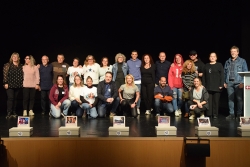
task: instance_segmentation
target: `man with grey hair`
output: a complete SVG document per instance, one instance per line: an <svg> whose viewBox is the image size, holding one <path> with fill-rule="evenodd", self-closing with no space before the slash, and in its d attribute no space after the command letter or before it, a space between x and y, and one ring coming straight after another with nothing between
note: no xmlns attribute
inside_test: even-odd
<svg viewBox="0 0 250 167"><path fill-rule="evenodd" d="M63 75L65 83L67 83L66 79L67 75L67 70L69 66L68 64L64 62L65 57L64 56L63 54L58 54L57 58L57 62L53 62L52 64L53 68L53 83L56 83L57 76L59 75Z"/></svg>

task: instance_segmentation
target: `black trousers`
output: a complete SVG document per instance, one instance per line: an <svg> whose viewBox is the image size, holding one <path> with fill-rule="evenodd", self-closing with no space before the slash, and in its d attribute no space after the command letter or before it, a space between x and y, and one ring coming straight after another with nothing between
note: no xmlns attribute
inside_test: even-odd
<svg viewBox="0 0 250 167"><path fill-rule="evenodd" d="M155 86L153 82L152 83L146 84L141 84L141 94L146 107L146 110L150 110L152 106L152 103L154 99L154 88Z"/></svg>
<svg viewBox="0 0 250 167"><path fill-rule="evenodd" d="M47 111L50 107L50 103L49 96L50 90L41 90L41 107L43 112Z"/></svg>
<svg viewBox="0 0 250 167"><path fill-rule="evenodd" d="M7 98L7 112L11 112L14 111L15 113L16 109L17 99L18 93L19 93L21 89L19 88L10 88L6 90L8 100Z"/></svg>
<svg viewBox="0 0 250 167"><path fill-rule="evenodd" d="M213 115L217 116L218 114L219 105L220 95L222 93L213 91L208 91L209 95L209 110L207 112L207 116L211 116Z"/></svg>
<svg viewBox="0 0 250 167"><path fill-rule="evenodd" d="M125 78L123 79L116 79L115 82L117 89L119 89L121 85L125 84Z"/></svg>
<svg viewBox="0 0 250 167"><path fill-rule="evenodd" d="M201 108L199 108L198 106L192 110L190 110L190 113L193 114L205 114L203 113L207 110L206 109L204 106Z"/></svg>
<svg viewBox="0 0 250 167"><path fill-rule="evenodd" d="M35 97L36 89L34 88L23 88L23 110L33 110L34 103L35 101Z"/></svg>
<svg viewBox="0 0 250 167"><path fill-rule="evenodd" d="M135 103L134 102L134 99L124 99L121 103L121 107L123 111L127 114L132 116L135 117L137 116L137 111L136 108L137 110L136 104L134 108L131 108L131 104Z"/></svg>

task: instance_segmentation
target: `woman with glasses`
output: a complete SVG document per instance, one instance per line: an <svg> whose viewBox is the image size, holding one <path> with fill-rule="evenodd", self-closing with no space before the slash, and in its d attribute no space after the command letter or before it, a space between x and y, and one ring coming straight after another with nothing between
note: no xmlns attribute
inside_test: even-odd
<svg viewBox="0 0 250 167"><path fill-rule="evenodd" d="M29 111L29 116L34 116L33 108L35 99L35 94L37 89L39 89L40 76L38 68L35 65L35 59L30 55L29 55L25 57L25 64L23 67L24 80L23 81L23 116L27 116L27 111Z"/></svg>
<svg viewBox="0 0 250 167"><path fill-rule="evenodd" d="M93 55L88 55L86 58L85 62L84 63L83 69L84 79L84 83L86 86L86 81L88 76L90 76L92 78L93 82L93 86L95 86L96 88L99 83L99 75L100 65L97 63L96 62Z"/></svg>
<svg viewBox="0 0 250 167"><path fill-rule="evenodd" d="M10 118L11 116L15 117L17 116L16 111L17 97L20 91L23 86L23 73L22 64L20 64L20 58L18 53L14 52L11 56L9 62L5 64L4 63L3 72L3 85L6 90L7 96L7 114L6 118Z"/></svg>

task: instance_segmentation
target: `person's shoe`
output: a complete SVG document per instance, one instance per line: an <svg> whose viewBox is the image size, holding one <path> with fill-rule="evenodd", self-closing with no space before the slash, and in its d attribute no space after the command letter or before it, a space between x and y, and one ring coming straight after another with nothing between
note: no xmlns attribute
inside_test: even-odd
<svg viewBox="0 0 250 167"><path fill-rule="evenodd" d="M35 115L33 111L34 110L29 110L29 116L34 116Z"/></svg>
<svg viewBox="0 0 250 167"><path fill-rule="evenodd" d="M176 110L178 111L179 115L181 115L182 114L181 109Z"/></svg>
<svg viewBox="0 0 250 167"><path fill-rule="evenodd" d="M61 117L62 115L64 119L66 115L62 112L61 113Z"/></svg>
<svg viewBox="0 0 250 167"><path fill-rule="evenodd" d="M112 117L116 115L115 113L111 112L110 113L110 117Z"/></svg>
<svg viewBox="0 0 250 167"><path fill-rule="evenodd" d="M76 114L75 113L71 113L71 116L75 116Z"/></svg>
<svg viewBox="0 0 250 167"><path fill-rule="evenodd" d="M150 110L146 110L145 115L150 115L151 114Z"/></svg>
<svg viewBox="0 0 250 167"><path fill-rule="evenodd" d="M18 117L18 116L14 110L12 115L14 118Z"/></svg>
<svg viewBox="0 0 250 167"><path fill-rule="evenodd" d="M140 115L140 110L141 109L137 108L137 114Z"/></svg>
<svg viewBox="0 0 250 167"><path fill-rule="evenodd" d="M27 116L27 110L23 110L23 116Z"/></svg>
<svg viewBox="0 0 250 167"><path fill-rule="evenodd" d="M42 111L42 115L45 115L45 111Z"/></svg>
<svg viewBox="0 0 250 167"><path fill-rule="evenodd" d="M184 118L188 118L189 117L189 113L185 113Z"/></svg>
<svg viewBox="0 0 250 167"><path fill-rule="evenodd" d="M52 117L51 110L49 113L49 117Z"/></svg>
<svg viewBox="0 0 250 167"><path fill-rule="evenodd" d="M11 116L11 112L7 112L6 119L10 118Z"/></svg>
<svg viewBox="0 0 250 167"><path fill-rule="evenodd" d="M203 114L199 116L201 117L199 118L205 118L204 114Z"/></svg>
<svg viewBox="0 0 250 167"><path fill-rule="evenodd" d="M217 119L218 118L216 114L215 116L214 114L213 119Z"/></svg>
<svg viewBox="0 0 250 167"><path fill-rule="evenodd" d="M175 112L175 116L178 117L179 117L179 113L177 109Z"/></svg>
<svg viewBox="0 0 250 167"><path fill-rule="evenodd" d="M235 115L234 114L230 114L230 115L225 118L227 119L235 119Z"/></svg>
<svg viewBox="0 0 250 167"><path fill-rule="evenodd" d="M195 116L193 115L192 114L189 118L189 120L191 120L195 119Z"/></svg>
<svg viewBox="0 0 250 167"><path fill-rule="evenodd" d="M156 114L156 117L160 116L160 114Z"/></svg>

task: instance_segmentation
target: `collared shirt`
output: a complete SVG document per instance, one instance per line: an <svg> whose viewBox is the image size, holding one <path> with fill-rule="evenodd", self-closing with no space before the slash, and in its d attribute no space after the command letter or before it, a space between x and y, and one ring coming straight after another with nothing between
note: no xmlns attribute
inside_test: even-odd
<svg viewBox="0 0 250 167"><path fill-rule="evenodd" d="M111 93L110 84L106 83L105 84L105 90L104 97L109 98L111 97Z"/></svg>

